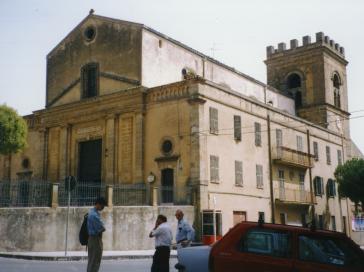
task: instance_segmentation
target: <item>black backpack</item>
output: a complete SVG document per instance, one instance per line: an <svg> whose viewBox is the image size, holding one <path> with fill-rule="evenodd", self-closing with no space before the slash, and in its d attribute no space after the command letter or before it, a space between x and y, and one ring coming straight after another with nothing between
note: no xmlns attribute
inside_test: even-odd
<svg viewBox="0 0 364 272"><path fill-rule="evenodd" d="M87 223L88 218L88 214L87 212L84 216L84 219L82 224L81 227L79 234L79 240L81 245L83 246L87 246L88 244L88 237L89 239Z"/></svg>

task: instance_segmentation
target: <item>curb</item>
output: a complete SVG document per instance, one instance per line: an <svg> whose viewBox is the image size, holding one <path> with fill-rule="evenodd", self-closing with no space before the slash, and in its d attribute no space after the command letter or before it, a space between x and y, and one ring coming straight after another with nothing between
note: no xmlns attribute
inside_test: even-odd
<svg viewBox="0 0 364 272"><path fill-rule="evenodd" d="M28 260L49 261L79 261L86 260L89 258L86 256L33 256L29 255L13 254L8 254L0 253L0 257L7 258L19 259ZM114 256L104 256L103 255L102 260L115 260L146 259L150 259L154 256L152 255L116 255ZM178 257L174 254L170 256L171 259L176 258Z"/></svg>

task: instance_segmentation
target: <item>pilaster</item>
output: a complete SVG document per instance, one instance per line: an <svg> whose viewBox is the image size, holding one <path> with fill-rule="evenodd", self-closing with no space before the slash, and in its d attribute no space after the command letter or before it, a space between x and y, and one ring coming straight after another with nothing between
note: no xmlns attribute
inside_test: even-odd
<svg viewBox="0 0 364 272"><path fill-rule="evenodd" d="M105 162L104 167L105 173L104 175L105 179L105 183L109 184L113 184L114 182L114 172L115 166L114 168L115 154L115 115L109 115L106 117L105 130Z"/></svg>

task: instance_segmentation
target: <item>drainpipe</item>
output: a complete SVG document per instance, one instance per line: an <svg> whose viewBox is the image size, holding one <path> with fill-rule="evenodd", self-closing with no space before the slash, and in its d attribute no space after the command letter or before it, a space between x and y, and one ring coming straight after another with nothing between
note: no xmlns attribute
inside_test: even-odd
<svg viewBox="0 0 364 272"><path fill-rule="evenodd" d="M267 118L267 122L268 138L268 146L269 164L270 188L270 192L271 210L271 221L274 225L275 221L275 207L273 189L273 176L272 163L271 144L271 139L270 120L270 116L268 112Z"/></svg>
<svg viewBox="0 0 364 272"><path fill-rule="evenodd" d="M314 228L315 226L316 228L315 215L315 209L314 198L312 181L312 177L311 160L310 143L310 133L308 129L307 130L307 140L308 154L309 172L310 191L311 201L311 210L312 214L311 215L311 220Z"/></svg>

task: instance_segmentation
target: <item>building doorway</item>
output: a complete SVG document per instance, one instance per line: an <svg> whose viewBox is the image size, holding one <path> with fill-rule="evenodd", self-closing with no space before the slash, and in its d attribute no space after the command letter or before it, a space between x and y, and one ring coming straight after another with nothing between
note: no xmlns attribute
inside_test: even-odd
<svg viewBox="0 0 364 272"><path fill-rule="evenodd" d="M233 226L234 226L238 224L247 220L246 216L246 212L244 211L233 211Z"/></svg>
<svg viewBox="0 0 364 272"><path fill-rule="evenodd" d="M79 143L79 154L78 177L78 181L82 183L86 183L101 184L101 173L102 151L102 142L101 138L96 140L85 141Z"/></svg>
<svg viewBox="0 0 364 272"><path fill-rule="evenodd" d="M169 168L168 168L161 170L161 203L173 203L174 201L174 170Z"/></svg>

